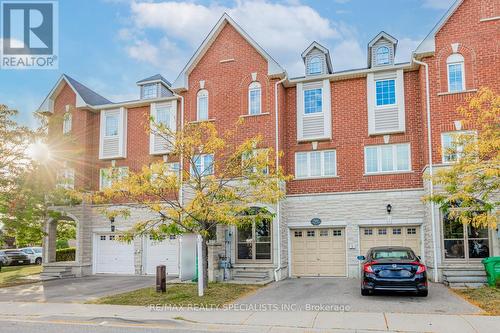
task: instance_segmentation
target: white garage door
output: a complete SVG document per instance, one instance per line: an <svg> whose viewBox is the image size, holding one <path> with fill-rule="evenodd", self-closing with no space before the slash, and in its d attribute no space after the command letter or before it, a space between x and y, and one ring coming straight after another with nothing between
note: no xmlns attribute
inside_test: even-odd
<svg viewBox="0 0 500 333"><path fill-rule="evenodd" d="M291 230L292 246L292 275L297 276L346 276L346 254L345 229L339 228L323 229L315 229Z"/></svg>
<svg viewBox="0 0 500 333"><path fill-rule="evenodd" d="M146 238L145 253L145 274L156 274L156 266L161 265L165 265L166 267L167 275L179 275L179 239L175 236L171 236L161 241L157 240L153 240L151 236Z"/></svg>
<svg viewBox="0 0 500 333"><path fill-rule="evenodd" d="M118 240L118 235L103 234L95 236L96 242L95 269L95 273L133 274L135 273L134 262L134 247L133 243L122 242Z"/></svg>
<svg viewBox="0 0 500 333"><path fill-rule="evenodd" d="M382 246L404 246L412 248L416 255L421 255L420 248L420 226L381 226L377 227L360 227L361 253L364 256L371 247Z"/></svg>

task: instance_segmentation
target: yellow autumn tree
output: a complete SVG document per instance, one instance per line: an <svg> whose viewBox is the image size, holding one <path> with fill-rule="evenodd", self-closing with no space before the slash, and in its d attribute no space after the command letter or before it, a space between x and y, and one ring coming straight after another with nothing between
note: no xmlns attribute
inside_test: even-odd
<svg viewBox="0 0 500 333"><path fill-rule="evenodd" d="M457 219L464 224L470 224L475 227L495 228L498 222L500 197L500 96L490 89L482 88L477 94L470 99L468 105L457 109L458 113L463 117L462 126L470 130L454 135L451 146L442 153L450 157L453 162L450 166L437 171L434 176L430 179L439 190L432 196L425 198L436 203L453 218Z"/></svg>
<svg viewBox="0 0 500 333"><path fill-rule="evenodd" d="M116 170L107 175L113 179L112 186L93 196L94 203L116 203L103 209L103 213L112 218L119 216L129 217L131 209L140 209L150 212L153 217L135 223L134 227L125 234L125 239L130 241L133 237L147 233L158 239L170 234L194 233L203 236L203 271L205 286L208 278L207 241L213 237L218 224L235 225L262 221L267 218L271 218L272 214L266 210L250 213L249 208L257 203L273 205L284 196L284 183L288 178L276 164L276 155L273 150L263 146L262 138L258 136L239 142L236 136L239 124L233 129L220 134L213 123L207 122L186 125L181 131L173 132L166 126L151 119L152 125L150 130L153 135L161 138L170 152L168 156L169 161L178 161L180 165L179 170L173 170L163 161L143 166L140 171L123 174Z"/></svg>

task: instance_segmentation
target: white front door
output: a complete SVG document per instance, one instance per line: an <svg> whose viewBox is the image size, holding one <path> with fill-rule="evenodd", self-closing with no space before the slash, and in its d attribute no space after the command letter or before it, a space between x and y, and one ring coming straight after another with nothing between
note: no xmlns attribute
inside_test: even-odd
<svg viewBox="0 0 500 333"><path fill-rule="evenodd" d="M101 234L95 236L96 242L96 249L94 261L95 261L95 273L127 274L135 274L134 259L134 247L133 243L130 243L119 241L119 236L111 234Z"/></svg>
<svg viewBox="0 0 500 333"><path fill-rule="evenodd" d="M153 240L151 236L146 236L144 260L145 258L145 273L153 275L156 274L156 266L165 264L167 275L179 275L179 241L178 237L171 235L173 236L168 236L163 240Z"/></svg>

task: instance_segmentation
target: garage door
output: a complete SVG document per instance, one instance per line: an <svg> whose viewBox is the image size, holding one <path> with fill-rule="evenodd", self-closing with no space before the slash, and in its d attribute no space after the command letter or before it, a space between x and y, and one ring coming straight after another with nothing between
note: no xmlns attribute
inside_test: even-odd
<svg viewBox="0 0 500 333"><path fill-rule="evenodd" d="M168 237L163 240L154 240L149 236L146 241L145 252L145 274L156 274L156 266L161 265L165 265L166 267L167 275L179 275L179 239L175 236Z"/></svg>
<svg viewBox="0 0 500 333"><path fill-rule="evenodd" d="M292 238L292 275L297 276L346 276L346 255L345 230L341 228L334 228L328 229L314 229L292 230L291 234Z"/></svg>
<svg viewBox="0 0 500 333"><path fill-rule="evenodd" d="M412 248L417 255L421 255L420 248L420 226L393 226L387 227L383 226L381 227L364 227L360 228L361 254L364 256L371 247L382 246L406 246Z"/></svg>
<svg viewBox="0 0 500 333"><path fill-rule="evenodd" d="M127 243L118 240L119 235L111 235L108 234L104 235L96 235L96 254L94 259L95 261L95 273L135 274L134 261L134 247L133 243Z"/></svg>

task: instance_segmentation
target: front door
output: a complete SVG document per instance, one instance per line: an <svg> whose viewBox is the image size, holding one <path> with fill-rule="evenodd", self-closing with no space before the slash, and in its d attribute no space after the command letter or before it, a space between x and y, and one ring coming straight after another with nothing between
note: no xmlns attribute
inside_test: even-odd
<svg viewBox="0 0 500 333"><path fill-rule="evenodd" d="M444 259L450 261L478 261L490 255L489 244L489 233L488 229L482 228L476 228L472 226L463 224L456 219L447 218L449 217L445 213L443 220L443 237Z"/></svg>
<svg viewBox="0 0 500 333"><path fill-rule="evenodd" d="M242 226L238 227L237 238L237 261L242 262L271 262L271 232L272 224L270 220L266 219L261 222L248 223Z"/></svg>

